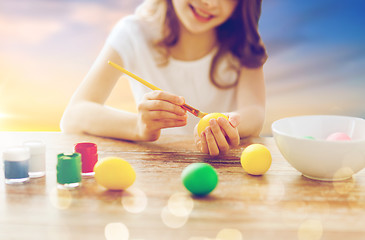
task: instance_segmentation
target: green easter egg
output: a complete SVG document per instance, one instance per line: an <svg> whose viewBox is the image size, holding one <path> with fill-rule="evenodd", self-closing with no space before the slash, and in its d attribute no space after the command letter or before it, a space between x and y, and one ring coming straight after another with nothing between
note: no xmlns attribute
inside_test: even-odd
<svg viewBox="0 0 365 240"><path fill-rule="evenodd" d="M204 196L208 194L215 189L218 183L218 176L216 170L210 165L206 163L192 163L185 168L182 173L181 177L183 184L186 188L188 190L194 195L199 196Z"/></svg>

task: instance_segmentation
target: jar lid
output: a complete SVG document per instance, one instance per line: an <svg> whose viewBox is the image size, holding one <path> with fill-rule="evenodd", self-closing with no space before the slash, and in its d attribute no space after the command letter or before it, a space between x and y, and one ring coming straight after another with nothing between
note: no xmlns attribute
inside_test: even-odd
<svg viewBox="0 0 365 240"><path fill-rule="evenodd" d="M43 154L45 151L45 145L42 141L36 140L31 140L23 142L23 145L29 148L30 152L30 154Z"/></svg>
<svg viewBox="0 0 365 240"><path fill-rule="evenodd" d="M74 151L82 154L83 155L90 155L97 154L97 145L95 143L87 142L83 142L75 144L74 149Z"/></svg>
<svg viewBox="0 0 365 240"><path fill-rule="evenodd" d="M12 147L4 150L3 153L3 160L8 161L20 161L29 160L30 156L30 153L29 148L21 146L15 146L17 147Z"/></svg>

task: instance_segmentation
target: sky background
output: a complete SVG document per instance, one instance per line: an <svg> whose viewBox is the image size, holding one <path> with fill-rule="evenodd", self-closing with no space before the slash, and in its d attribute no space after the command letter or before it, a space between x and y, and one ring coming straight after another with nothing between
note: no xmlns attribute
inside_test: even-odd
<svg viewBox="0 0 365 240"><path fill-rule="evenodd" d="M0 0L0 131L59 131L59 121L68 102L97 56L114 24L122 17L132 13L141 0L11 0ZM307 114L328 114L347 115L365 118L365 18L363 14L365 0L320 0L295 1L289 0L263 0L262 14L260 22L260 31L270 57L264 67L267 90L267 114L263 134L268 136L271 132L270 127L272 122L282 117ZM127 81L120 80L107 103L111 106L135 112L135 105Z"/></svg>

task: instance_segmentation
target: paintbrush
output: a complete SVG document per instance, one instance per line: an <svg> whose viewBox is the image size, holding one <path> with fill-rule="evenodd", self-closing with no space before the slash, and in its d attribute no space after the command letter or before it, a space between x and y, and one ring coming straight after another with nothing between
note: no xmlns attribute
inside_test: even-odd
<svg viewBox="0 0 365 240"><path fill-rule="evenodd" d="M149 88L153 90L157 90L164 91L143 79L134 74L130 72L118 65L110 61L108 61L108 65L109 64L115 68L128 75L134 79L138 81ZM195 116L201 118L208 114L206 113L205 113L187 104L185 104L181 106L181 107L193 114Z"/></svg>

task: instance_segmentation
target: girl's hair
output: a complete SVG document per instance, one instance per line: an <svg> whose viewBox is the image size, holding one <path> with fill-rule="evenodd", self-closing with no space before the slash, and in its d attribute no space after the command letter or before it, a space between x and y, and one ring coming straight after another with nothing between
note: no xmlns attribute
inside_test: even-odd
<svg viewBox="0 0 365 240"><path fill-rule="evenodd" d="M261 13L261 6L262 0L237 0L239 1L233 13L229 19L221 25L216 28L217 39L219 43L219 47L212 61L210 69L210 79L213 84L219 88L224 89L230 88L236 86L238 82L238 78L240 70L240 66L244 66L248 68L256 68L260 67L265 63L267 56L265 48L258 31L258 24ZM145 1L149 3L149 15L158 16L157 12L165 11L165 16L159 19L163 22L163 38L156 42L155 46L161 56L160 63L165 65L168 61L169 55L168 49L176 44L179 39L179 24L178 19L172 5L172 0L150 0L152 1ZM223 85L218 83L217 79L219 75L217 69L222 59L230 55L234 57L230 58L230 68L234 69L237 73L237 78L234 83L227 85Z"/></svg>

